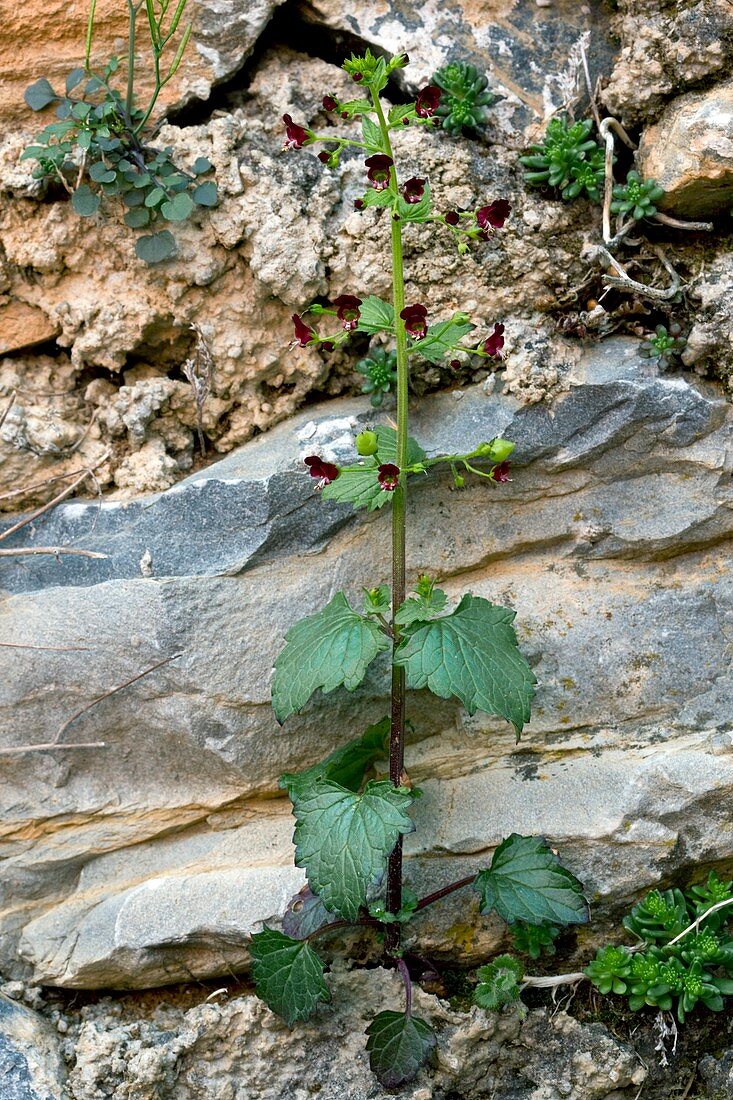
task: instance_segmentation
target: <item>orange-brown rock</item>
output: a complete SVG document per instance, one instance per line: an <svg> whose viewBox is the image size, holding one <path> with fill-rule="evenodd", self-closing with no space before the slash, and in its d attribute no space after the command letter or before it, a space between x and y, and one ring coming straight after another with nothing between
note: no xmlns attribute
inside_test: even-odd
<svg viewBox="0 0 733 1100"><path fill-rule="evenodd" d="M33 347L52 339L61 331L59 324L51 319L43 310L16 299L7 300L4 304L0 298L0 355Z"/></svg>

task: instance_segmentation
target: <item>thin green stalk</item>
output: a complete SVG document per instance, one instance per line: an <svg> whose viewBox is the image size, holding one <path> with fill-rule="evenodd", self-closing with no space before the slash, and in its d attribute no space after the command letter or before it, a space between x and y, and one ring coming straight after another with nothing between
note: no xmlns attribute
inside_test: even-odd
<svg viewBox="0 0 733 1100"><path fill-rule="evenodd" d="M125 102L127 117L131 120L134 101L135 52L136 23L137 9L132 0L127 0L128 6L129 23L128 40L128 62L126 96Z"/></svg>
<svg viewBox="0 0 733 1100"><path fill-rule="evenodd" d="M85 48L85 62L84 67L87 72L90 72L90 58L94 27L94 23L96 7L96 0L91 0L90 10L88 19L87 28Z"/></svg>
<svg viewBox="0 0 733 1100"><path fill-rule="evenodd" d="M400 315L405 305L401 222L392 218L391 231L392 271L397 363L397 465L402 469L407 466L408 410L408 362L405 324ZM399 642L399 628L394 621L394 614L404 601L406 593L406 474L401 474L399 486L394 490L392 505L392 549L393 653ZM404 766L405 694L405 671L393 664L391 691L390 780L394 786L402 785ZM388 866L386 903L388 912L398 914L402 903L402 837L390 856ZM372 91L372 98L379 123L385 153L393 159L389 131L378 94ZM394 957L400 953L401 925L396 922L386 927L385 946L387 954ZM393 164L390 173L392 188L397 189L396 172Z"/></svg>

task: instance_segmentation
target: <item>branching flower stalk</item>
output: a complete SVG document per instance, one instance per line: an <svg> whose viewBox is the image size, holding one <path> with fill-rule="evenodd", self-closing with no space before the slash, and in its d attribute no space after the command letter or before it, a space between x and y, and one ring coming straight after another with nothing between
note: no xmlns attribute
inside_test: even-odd
<svg viewBox="0 0 733 1100"><path fill-rule="evenodd" d="M410 970L402 949L402 927L426 907L467 886L479 894L481 913L496 912L510 924L563 926L589 919L582 887L541 838L513 834L498 844L489 868L419 898L403 881L403 838L415 828L408 813L420 792L414 789L405 766L406 690L426 688L441 698L455 698L472 714L479 709L505 718L519 734L529 718L535 679L519 647L512 623L514 612L467 592L450 612L447 597L430 576L421 576L408 596L406 561L406 506L409 478L427 476L440 465L451 472L456 490L471 476L495 486L509 479L510 441L494 437L462 453L429 457L409 432L408 382L410 358L417 355L437 365L460 364L459 356L498 360L504 344L504 325L497 322L477 345L463 342L476 327L466 313L456 312L447 320L432 321L424 303L406 302L402 234L415 225L429 225L453 235L459 254L493 237L510 215L510 205L502 198L472 210L435 212L427 178L401 179L395 161L394 136L407 125L435 127L441 92L435 85L422 89L414 103L386 108L380 96L392 72L408 63L404 55L387 60L367 53L343 63L363 97L344 103L326 94L322 106L347 121L361 119L361 138L317 134L285 115L286 151L323 143L318 159L328 168L336 166L343 152L358 149L364 158L367 190L355 203L357 211L377 207L390 225L392 281L391 302L361 291L340 293L327 307L317 303L293 317L295 346L328 349L343 345L356 332L393 341L397 404L396 427L378 424L357 434L355 463L341 466L324 454L307 455L305 464L323 498L372 511L391 504L392 584L368 582L360 610L339 591L323 609L294 623L276 660L271 701L280 724L302 709L317 690L356 689L379 653L390 658L390 714L308 770L280 777L293 803L295 862L305 870L308 884L290 904L279 930L267 927L252 937L253 975L258 993L289 1025L308 1016L330 996L323 963L311 941L347 925L373 928L383 940L385 963L399 970L405 989L405 1011L381 1011L367 1029L369 1061L382 1086L395 1089L415 1077L438 1041L430 1025L414 1014ZM366 779L374 763L388 756L388 779ZM552 940L547 931L519 938L533 945ZM322 318L329 331L319 334L310 319Z"/></svg>

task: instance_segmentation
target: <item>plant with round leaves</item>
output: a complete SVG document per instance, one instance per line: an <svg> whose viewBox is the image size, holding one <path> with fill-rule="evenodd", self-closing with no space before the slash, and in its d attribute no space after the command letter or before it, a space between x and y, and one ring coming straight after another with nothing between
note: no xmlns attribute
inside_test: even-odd
<svg viewBox="0 0 733 1100"><path fill-rule="evenodd" d="M626 183L613 186L613 197L610 208L612 212L620 215L629 214L636 220L652 217L657 211L656 203L664 196L665 192L653 179L643 180L637 171L633 170L628 173Z"/></svg>
<svg viewBox="0 0 733 1100"><path fill-rule="evenodd" d="M572 123L564 116L555 116L548 124L543 141L531 146L528 153L519 158L526 170L525 179L530 186L555 188L559 190L563 198L568 200L581 196L584 192L596 202L600 197L599 188L603 180L605 153L591 135L594 125L592 120L585 120Z"/></svg>
<svg viewBox="0 0 733 1100"><path fill-rule="evenodd" d="M458 137L464 129L478 131L488 120L488 110L499 98L488 89L488 78L473 65L462 61L454 61L434 72L431 83L439 88L441 92L440 98L435 114L443 129Z"/></svg>
<svg viewBox="0 0 733 1100"><path fill-rule="evenodd" d="M367 1027L366 1052L381 1086L392 1090L410 1081L429 1060L438 1040L432 1026L412 1012L412 977L402 950L402 929L430 905L459 889L473 887L483 914L496 913L533 948L551 945L556 927L584 923L589 909L580 883L542 837L512 834L497 844L489 867L419 898L403 881L402 843L414 828L412 813L420 792L410 780L406 758L407 690L427 689L439 698L456 700L472 715L479 709L506 720L519 736L529 717L536 680L514 632L514 611L470 592L453 601L428 574L418 575L410 592L405 558L407 499L410 481L444 470L457 488L471 478L492 489L508 482L513 442L497 437L482 440L462 453L430 455L409 433L409 362L415 356L443 365L457 354L495 360L503 345L504 324L495 323L477 343L474 322L462 310L434 319L425 303L405 300L402 236L418 225L452 233L460 251L495 238L512 211L501 197L469 211L436 214L428 179L398 176L392 139L408 124L433 126L442 97L436 84L421 90L414 103L385 107L380 94L407 57L386 58L367 52L344 63L360 94L346 104L326 93L322 107L354 128L342 137L333 127L321 135L284 114L286 149L301 150L323 144L318 160L328 169L336 166L344 148L362 150L366 192L356 200L356 210L374 209L390 243L392 270L391 300L348 288L327 303L312 303L293 316L294 347L330 350L344 347L355 334L379 338L380 346L358 365L375 408L388 391L397 393L394 423L368 423L356 431L353 461L338 463L329 451L304 455L305 466L323 500L369 511L391 509L392 584L379 577L367 577L360 593L333 592L324 608L312 609L290 627L275 663L271 697L276 719L281 725L305 709L314 696L359 689L368 679L387 675L391 714L304 771L281 777L293 806L295 862L305 873L307 885L288 906L281 933L269 928L252 936L256 990L289 1024L315 1010L328 998L328 969L311 944L351 926L375 930L383 945L385 963L399 971L404 985L405 1011L382 1010ZM517 1000L521 963L492 963L479 997L504 1003Z"/></svg>
<svg viewBox="0 0 733 1100"><path fill-rule="evenodd" d="M100 73L92 70L90 56L95 24L95 2L91 6L87 30L85 63L68 74L63 93L57 93L45 77L26 88L25 103L36 112L55 104L57 121L49 124L24 151L21 158L37 161L32 177L60 184L68 194L73 208L80 217L91 218L113 199L124 212L123 219L128 228L146 231L135 240L137 257L152 265L174 257L177 243L167 226L187 220L194 212L218 205L218 189L211 177L214 165L203 155L184 168L176 162L172 147L159 148L152 144L155 131L150 118L161 91L177 71L191 33L191 23L183 30L174 56L166 70L160 67L165 48L175 39L188 0L179 0L174 12L169 13L170 0L161 0L156 10L151 1L145 4L146 25L150 42L154 87L145 106L136 105L135 88L137 58L135 44L143 3L128 4L128 44L125 92L116 89L112 83L120 67L119 58L111 58Z"/></svg>
<svg viewBox="0 0 733 1100"><path fill-rule="evenodd" d="M365 379L361 392L370 395L370 402L373 407L378 408L382 405L384 396L394 391L397 383L396 354L394 350L387 351L381 347L375 347L366 357L359 360L355 366L356 371L363 375Z"/></svg>
<svg viewBox="0 0 733 1100"><path fill-rule="evenodd" d="M674 321L668 328L661 324L657 325L654 334L643 341L638 349L640 357L655 360L660 370L663 370L678 363L682 352L686 346L687 342L686 338L681 335L682 331L681 326Z"/></svg>

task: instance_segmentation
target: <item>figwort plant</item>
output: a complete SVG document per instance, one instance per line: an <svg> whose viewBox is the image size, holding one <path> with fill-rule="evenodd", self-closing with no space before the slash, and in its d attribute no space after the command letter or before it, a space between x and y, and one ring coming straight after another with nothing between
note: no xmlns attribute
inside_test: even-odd
<svg viewBox="0 0 733 1100"><path fill-rule="evenodd" d="M571 925L589 919L581 885L541 838L512 834L498 845L489 867L420 898L403 886L403 837L415 829L409 813L418 795L405 769L406 689L427 688L440 698L457 698L471 715L479 709L507 720L518 735L529 718L535 678L518 645L513 626L514 612L468 592L451 611L446 596L427 575L419 578L412 595L406 591L406 500L410 478L446 464L459 488L471 474L494 486L508 479L508 460L515 444L500 438L480 442L465 453L430 457L408 433L408 363L414 354L438 364L460 352L496 358L504 341L500 324L478 346L461 343L475 327L464 312L433 321L425 304L404 299L403 232L426 222L452 232L461 251L473 240L488 240L511 213L502 198L469 212L435 213L427 179L399 177L391 138L407 124L434 126L441 93L434 85L421 90L415 102L386 109L380 97L391 73L408 62L404 55L386 61L368 52L343 64L363 97L343 104L327 94L323 106L347 119L361 116L360 139L319 135L284 116L288 150L324 142L319 160L333 166L346 146L362 151L367 187L356 208L382 207L391 244L392 301L362 292L339 294L330 307L312 306L309 315L326 319L330 330L322 335L299 315L294 315L295 345L317 347L342 345L353 332L384 335L395 344L397 383L396 430L383 424L356 436L357 461L342 467L315 453L304 460L323 497L370 510L392 506L392 580L365 578L363 606L353 607L341 591L320 611L294 624L276 661L271 700L280 724L302 709L316 690L355 689L378 654L389 654L391 665L391 714L305 772L281 777L293 803L295 862L306 871L308 886L292 904L280 931L267 927L252 937L253 974L259 996L291 1026L330 998L324 963L311 944L315 937L349 925L372 927L383 939L385 964L398 968L405 985L405 1011L381 1011L367 1029L370 1065L384 1087L394 1088L413 1078L437 1042L430 1024L413 1014L409 956L403 957L402 928L419 912L463 886L478 892L482 914L495 912L510 925ZM389 779L365 779L375 759L389 756ZM533 952L549 944L543 932L525 938Z"/></svg>
<svg viewBox="0 0 733 1100"><path fill-rule="evenodd" d="M64 95L59 95L45 77L26 88L25 103L36 112L56 103L57 121L48 125L20 157L38 161L33 177L58 181L68 193L74 210L82 217L91 217L98 211L104 197L120 197L126 209L123 220L132 229L147 229L163 222L174 223L186 220L196 209L216 206L219 198L215 182L205 178L214 171L209 159L199 156L186 172L174 163L172 147L160 149L150 144L157 130L150 120L162 89L178 70L191 34L192 24L186 24L168 66L162 63L167 49L172 50L188 0L179 0L174 12L169 13L170 0L128 0L128 46L124 94L110 83L119 68L119 58L112 57L101 72L92 71L90 58L94 31L96 0L92 0L88 21L84 65L73 70L66 79ZM137 33L143 6L154 86L145 105L137 105L135 93ZM138 257L150 264L171 258L177 250L172 232L165 229L139 236L135 246Z"/></svg>

